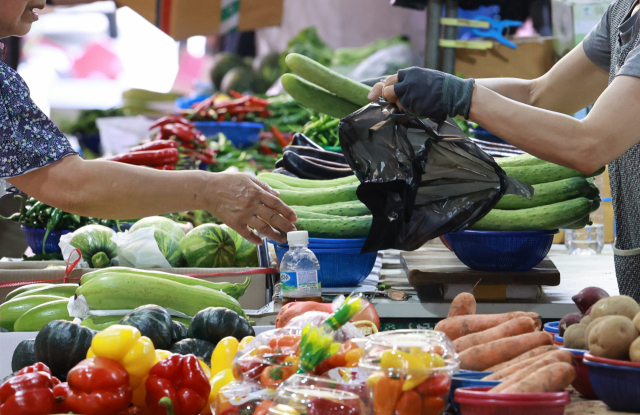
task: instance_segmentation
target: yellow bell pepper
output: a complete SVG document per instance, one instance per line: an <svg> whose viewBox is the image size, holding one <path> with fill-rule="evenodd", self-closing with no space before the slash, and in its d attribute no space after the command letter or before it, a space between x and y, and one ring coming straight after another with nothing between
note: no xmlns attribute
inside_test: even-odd
<svg viewBox="0 0 640 415"><path fill-rule="evenodd" d="M253 336L245 336L240 342L238 346L238 350L240 350L244 349L245 346L253 340L254 340L255 337Z"/></svg>
<svg viewBox="0 0 640 415"><path fill-rule="evenodd" d="M134 391L143 384L151 369L158 361L153 344L150 339L141 335L140 331L136 328L131 326L117 325L113 325L95 335L92 341L91 346L87 354L87 358L99 357L103 357L111 359L120 363L128 371L131 386Z"/></svg>
<svg viewBox="0 0 640 415"><path fill-rule="evenodd" d="M381 354L381 361L380 366L384 369L397 369L409 372L403 385L403 391L408 391L413 389L419 385L427 379L429 375L427 371L428 367L422 355L417 355L417 351L413 350L408 353L396 350L387 350Z"/></svg>
<svg viewBox="0 0 640 415"><path fill-rule="evenodd" d="M375 372L369 376L366 382L369 387L371 388L375 388L375 387L381 378L385 376L385 374L380 372Z"/></svg>
<svg viewBox="0 0 640 415"><path fill-rule="evenodd" d="M291 406L283 404L278 404L269 411L279 415L299 415L299 412Z"/></svg>
<svg viewBox="0 0 640 415"><path fill-rule="evenodd" d="M294 355L290 355L285 358L284 363L290 364L294 373L299 369L299 357Z"/></svg>
<svg viewBox="0 0 640 415"><path fill-rule="evenodd" d="M165 350L156 349L155 352L157 360L160 361L165 359L173 355L173 353L169 351Z"/></svg>
<svg viewBox="0 0 640 415"><path fill-rule="evenodd" d="M211 389L207 404L201 413L202 414L212 414L211 407L215 406L216 402L220 389L235 380L232 370L230 368L222 371L213 376L210 380Z"/></svg>
<svg viewBox="0 0 640 415"><path fill-rule="evenodd" d="M211 361L211 373L215 375L225 370L230 369L233 360L239 349L239 343L237 339L233 337L226 337L219 341L212 354Z"/></svg>
<svg viewBox="0 0 640 415"><path fill-rule="evenodd" d="M211 370L207 364L202 360L198 359L198 361L206 377L210 382L213 377L213 375Z"/></svg>
<svg viewBox="0 0 640 415"><path fill-rule="evenodd" d="M431 353L432 362L433 362L431 367L445 367L446 365L445 359L440 355L439 354Z"/></svg>
<svg viewBox="0 0 640 415"><path fill-rule="evenodd" d="M346 353L345 358L346 367L357 367L359 363L359 362L363 355L364 349L358 348L354 349L353 349Z"/></svg>

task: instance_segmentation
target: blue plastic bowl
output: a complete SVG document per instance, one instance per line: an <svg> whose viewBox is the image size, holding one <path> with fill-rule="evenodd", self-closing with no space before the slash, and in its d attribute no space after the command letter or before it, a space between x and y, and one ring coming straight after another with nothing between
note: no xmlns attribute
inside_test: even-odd
<svg viewBox="0 0 640 415"><path fill-rule="evenodd" d="M559 327L558 329L559 323L559 321L555 321L557 322L550 322L545 324L544 327L544 331L554 334L558 334L559 332Z"/></svg>
<svg viewBox="0 0 640 415"><path fill-rule="evenodd" d="M43 250L43 242L46 231L46 229L33 228L22 226L21 227L25 234L28 246L30 247L34 254L42 254ZM47 238L45 249L45 253L60 253L61 251L59 244L61 236L72 232L68 230L59 230L57 231L51 231Z"/></svg>
<svg viewBox="0 0 640 415"><path fill-rule="evenodd" d="M495 231L473 231L465 230L447 234L446 237L456 255L464 264L473 269L493 272L498 271L506 272L511 271L527 271L539 264L546 256L551 248L554 236L559 230L546 231L499 232Z"/></svg>
<svg viewBox="0 0 640 415"><path fill-rule="evenodd" d="M223 133L229 141L231 141L237 148L241 149L253 146L258 142L260 132L264 127L264 125L260 123L242 122L236 122L224 121L220 122L214 121L199 121L194 123L195 128L208 137L214 136L219 133Z"/></svg>
<svg viewBox="0 0 640 415"><path fill-rule="evenodd" d="M563 337L562 338L559 334L555 334L554 337L554 341L559 344L562 345L564 344Z"/></svg>
<svg viewBox="0 0 640 415"><path fill-rule="evenodd" d="M592 387L598 398L615 411L629 412L640 413L640 376L640 368L596 362L588 360L588 355L585 355L584 360L589 369L589 375Z"/></svg>
<svg viewBox="0 0 640 415"><path fill-rule="evenodd" d="M361 248L348 248L328 249L308 247L316 256L319 262L320 268L318 272L318 279L323 288L336 287L355 287L367 278L374 266L377 256L377 252L373 252L365 254L360 254ZM276 256L280 263L284 255L289 250L288 246L275 245Z"/></svg>
<svg viewBox="0 0 640 415"><path fill-rule="evenodd" d="M361 248L365 245L366 238L354 239L333 239L313 238L309 238L309 247L328 248L334 249L337 248ZM273 244L288 247L288 243L284 243L284 244L271 241Z"/></svg>
<svg viewBox="0 0 640 415"><path fill-rule="evenodd" d="M191 109L194 104L204 101L207 97L208 99L210 95L197 95L199 96L191 97L182 97L175 100L175 104L176 108L181 109Z"/></svg>
<svg viewBox="0 0 640 415"><path fill-rule="evenodd" d="M493 373L491 372L471 372L467 373L460 373L453 376L451 380L451 385L449 399L452 406L457 414L461 414L459 404L454 401L455 390L462 387L494 387L501 383L501 381L483 381L481 379Z"/></svg>

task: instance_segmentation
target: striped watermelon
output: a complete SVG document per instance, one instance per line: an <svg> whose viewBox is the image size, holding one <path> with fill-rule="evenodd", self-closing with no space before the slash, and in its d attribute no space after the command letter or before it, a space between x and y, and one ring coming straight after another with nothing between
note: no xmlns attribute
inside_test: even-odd
<svg viewBox="0 0 640 415"><path fill-rule="evenodd" d="M154 236L157 244L160 251L167 260L172 267L178 267L182 266L183 259L181 251L179 242L173 237L168 233L161 229L156 228L154 231Z"/></svg>
<svg viewBox="0 0 640 415"><path fill-rule="evenodd" d="M221 225L229 234L235 243L236 251L236 257L234 267L258 267L259 263L257 247L244 238L234 230L226 225Z"/></svg>
<svg viewBox="0 0 640 415"><path fill-rule="evenodd" d="M189 267L210 268L233 267L236 256L236 251L235 244L228 232L224 230L221 226L212 224L203 224L190 231L180 243L181 252L185 260Z"/></svg>
<svg viewBox="0 0 640 415"><path fill-rule="evenodd" d="M186 236L182 228L175 222L171 219L159 216L150 216L142 219L138 221L130 228L130 232L134 232L139 229L153 226L157 229L163 230L173 237L178 243Z"/></svg>

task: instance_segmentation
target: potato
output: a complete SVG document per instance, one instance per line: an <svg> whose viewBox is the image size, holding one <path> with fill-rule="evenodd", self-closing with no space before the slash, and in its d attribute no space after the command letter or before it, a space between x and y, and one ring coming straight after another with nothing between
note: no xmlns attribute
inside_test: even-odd
<svg viewBox="0 0 640 415"><path fill-rule="evenodd" d="M591 323L592 319L590 315L585 315L587 316L583 317L579 324L588 325Z"/></svg>
<svg viewBox="0 0 640 415"><path fill-rule="evenodd" d="M631 319L625 316L612 316L605 321L599 322L593 327L588 336L588 345L590 353L595 356L613 359L624 360L629 360L630 346L638 337L639 333Z"/></svg>
<svg viewBox="0 0 640 415"><path fill-rule="evenodd" d="M639 313L633 318L633 322L636 327L639 331L640 333L640 313Z"/></svg>
<svg viewBox="0 0 640 415"><path fill-rule="evenodd" d="M640 337L639 337L631 344L629 352L630 357L631 361L636 362L640 362Z"/></svg>
<svg viewBox="0 0 640 415"><path fill-rule="evenodd" d="M564 347L575 349L583 350L587 350L587 344L585 334L588 325L582 324L575 324L567 328L564 334Z"/></svg>
<svg viewBox="0 0 640 415"><path fill-rule="evenodd" d="M587 326L587 328L585 332L585 341L588 345L588 341L589 335L591 331L595 325L600 323L611 318L612 316L604 316L606 317L602 317L599 319L592 319L592 320Z"/></svg>
<svg viewBox="0 0 640 415"><path fill-rule="evenodd" d="M632 297L622 295L620 296L604 298L595 303L590 314L593 321L594 320L605 316L616 315L627 316L629 319L633 319L640 311L640 306Z"/></svg>

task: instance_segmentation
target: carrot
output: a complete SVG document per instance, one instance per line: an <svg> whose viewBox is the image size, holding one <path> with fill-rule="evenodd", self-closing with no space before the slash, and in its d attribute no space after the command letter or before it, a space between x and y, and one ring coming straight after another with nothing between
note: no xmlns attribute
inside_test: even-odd
<svg viewBox="0 0 640 415"><path fill-rule="evenodd" d="M529 394L534 393L557 392L562 391L572 383L576 376L574 367L570 364L562 362L557 362L542 368L531 374L520 381L499 393L510 394ZM493 392L492 388L489 392Z"/></svg>
<svg viewBox="0 0 640 415"><path fill-rule="evenodd" d="M514 312L509 313L488 315L472 315L449 317L437 323L434 330L443 331L451 340L455 340L461 337L486 330L497 326L507 321L524 316L533 318L534 320L539 319L538 313Z"/></svg>
<svg viewBox="0 0 640 415"><path fill-rule="evenodd" d="M497 364L508 361L541 345L549 345L553 344L553 338L551 334L546 332L535 332L496 340L485 344L472 347L464 351L459 354L460 364L460 369L482 371Z"/></svg>
<svg viewBox="0 0 640 415"><path fill-rule="evenodd" d="M573 360L573 356L571 352L564 350L557 350L546 355L538 361L513 373L505 378L502 379L502 383L494 388L493 389L493 393L498 393L514 385L533 373L542 368L549 365L560 362L571 364Z"/></svg>
<svg viewBox="0 0 640 415"><path fill-rule="evenodd" d="M485 370L485 372L497 372L507 367L514 365L531 358L539 356L551 351L558 349L558 346L554 345L550 346L540 346L509 361L496 365Z"/></svg>
<svg viewBox="0 0 640 415"><path fill-rule="evenodd" d="M529 317L517 317L517 318L510 320L490 329L476 333L467 335L457 339L453 343L455 350L459 353L474 346L487 343L503 338L534 332L535 330L535 323L533 319Z"/></svg>
<svg viewBox="0 0 640 415"><path fill-rule="evenodd" d="M457 295L453 300L451 304L449 312L447 317L461 316L468 315L474 315L476 312L476 301L473 295L465 292Z"/></svg>
<svg viewBox="0 0 640 415"><path fill-rule="evenodd" d="M520 370L529 366L537 362L546 357L551 353L553 353L555 349L552 349L547 352L530 358L511 365L484 377L482 380L500 380L505 378L515 373ZM545 346L541 346L539 349Z"/></svg>

